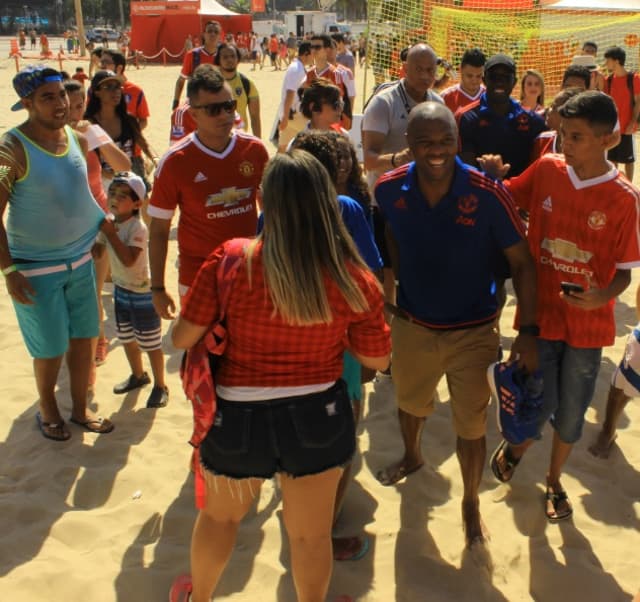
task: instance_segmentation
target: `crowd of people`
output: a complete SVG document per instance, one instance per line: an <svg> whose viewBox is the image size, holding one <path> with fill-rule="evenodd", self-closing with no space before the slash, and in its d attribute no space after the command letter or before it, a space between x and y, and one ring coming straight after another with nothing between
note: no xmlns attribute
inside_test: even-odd
<svg viewBox="0 0 640 602"><path fill-rule="evenodd" d="M321 602L327 597L333 560L358 560L369 551L366 536L332 537L356 445L355 426L362 414L363 384L375 376L393 378L404 454L375 475L383 486L395 485L424 466L422 432L435 404L436 386L446 377L463 487L461 505L465 546L483 545L489 533L480 513L479 488L486 461L487 408L492 392L502 405L516 385L505 380L493 385L486 374L497 361L501 373L541 374L544 402L534 418L535 432L521 441L502 439L488 461L497 480L507 482L548 423L553 430L543 512L551 523L571 518L574 509L560 479L593 399L603 348L614 343L614 301L631 283L631 269L640 265L639 190L633 185L634 135L640 113L640 77L625 69L625 50L613 46L604 53L608 76L596 66L597 45L588 41L563 75L563 88L547 105L543 74L530 69L520 75L513 57L470 47L460 59L460 82L447 87L447 65L427 43L417 43L397 54L398 79L380 84L365 106L361 128L364 161L361 166L351 139L356 93L354 72L365 49L355 59L342 33L258 42L255 33L223 39L220 23L208 21L200 44L188 48L174 90L169 150L159 158L143 136L151 118L143 90L125 76L126 58L118 49L95 49L88 77L72 77L40 64L25 67L12 80L26 121L5 133L0 144L0 229L0 266L33 367L39 399L36 421L43 437L63 443L73 436L54 393L64 357L70 370L71 423L95 434L108 434L115 424L87 409L87 396L107 349L100 298L108 271L113 282L116 331L132 372L112 389L119 395L153 384L145 406L159 409L168 403L160 321L175 320L170 339L176 349L190 349L223 317L229 339L214 374L215 415L191 466L204 482L205 496L192 535L190 576L177 578L170 593L171 602L209 601L231 555L239 527L266 479L279 477L295 590L300 602ZM611 386L604 425L590 452L606 459L623 406L640 392L639 331L635 329ZM237 67L244 56L260 69L267 53L274 70L285 69L280 106L270 135L279 151L272 159L262 139L259 90ZM508 359L501 362L499 320L510 279L517 303L516 331ZM178 299L166 274L171 225L177 212ZM142 351L147 354L152 376L144 369Z"/></svg>

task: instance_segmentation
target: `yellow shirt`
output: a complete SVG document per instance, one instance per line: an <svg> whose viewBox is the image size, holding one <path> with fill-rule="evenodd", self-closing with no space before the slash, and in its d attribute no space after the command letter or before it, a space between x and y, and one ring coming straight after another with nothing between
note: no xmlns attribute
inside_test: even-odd
<svg viewBox="0 0 640 602"><path fill-rule="evenodd" d="M226 79L226 81L232 89L233 98L237 100L237 110L245 124L245 128L249 131L250 124L248 120L248 115L247 108L249 99L260 98L256 87L252 80L248 78L250 83L248 98L246 93L239 73L237 71L236 74L232 79Z"/></svg>

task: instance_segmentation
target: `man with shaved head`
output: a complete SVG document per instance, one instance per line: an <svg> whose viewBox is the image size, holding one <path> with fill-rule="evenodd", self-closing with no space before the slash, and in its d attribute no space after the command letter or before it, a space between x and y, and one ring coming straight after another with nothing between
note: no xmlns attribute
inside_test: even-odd
<svg viewBox="0 0 640 602"><path fill-rule="evenodd" d="M364 160L370 189L372 190L378 177L385 172L410 162L412 157L406 141L407 124L410 113L415 106L424 101L443 102L438 94L431 89L434 84L437 70L437 56L432 48L425 44L417 44L409 49L406 64L406 76L396 83L385 88L373 97L365 108L362 125L362 133ZM395 285L391 272L390 260L384 238L384 229L374 203L374 225L377 244L384 262L384 278L385 298L391 302L395 300Z"/></svg>
<svg viewBox="0 0 640 602"><path fill-rule="evenodd" d="M498 307L496 299L492 257L497 253L503 254L510 265L518 301L522 325L533 325L535 318L535 269L525 238L523 227L510 195L502 185L456 158L458 133L454 117L448 108L438 103L426 102L414 107L408 120L407 142L412 161L383 175L375 186L375 197L384 220L395 275L399 283L398 300L392 324L393 358L392 373L396 391L399 418L405 453L401 460L378 472L377 477L383 485L392 485L419 469L423 464L421 437L426 417L433 413L436 388L442 376L446 376L464 488L462 507L466 543L470 547L475 541L483 541L485 533L480 516L478 492L486 454L486 411L490 396L486 373L488 366L497 358L498 340L495 324ZM515 338L511 352L521 366L533 371L537 366L536 338L525 330Z"/></svg>

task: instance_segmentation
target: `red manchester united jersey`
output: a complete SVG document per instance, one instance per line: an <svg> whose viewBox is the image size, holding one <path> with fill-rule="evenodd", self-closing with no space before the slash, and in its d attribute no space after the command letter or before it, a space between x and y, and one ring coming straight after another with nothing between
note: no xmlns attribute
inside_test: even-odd
<svg viewBox="0 0 640 602"><path fill-rule="evenodd" d="M148 211L149 216L160 219L171 219L178 206L180 210L178 229L179 267L179 284L190 286L200 266L212 251L226 240L236 237L252 237L256 234L257 218L256 195L268 157L267 149L257 137L238 132L234 133L227 148L220 154L202 145L195 132L172 146L162 158L156 171L153 189Z"/></svg>
<svg viewBox="0 0 640 602"><path fill-rule="evenodd" d="M605 288L610 284L617 269L628 269L640 265L639 216L640 192L612 166L607 174L587 180L580 180L561 155L548 154L541 158L520 175L505 182L518 205L529 211L529 246L536 262L537 276L537 310L541 336L546 339L564 341L578 348L599 347L613 344L615 335L615 325L613 311L614 299L603 307L588 311L569 305L560 296L560 283L568 280L586 288Z"/></svg>
<svg viewBox="0 0 640 602"><path fill-rule="evenodd" d="M475 95L471 96L464 91L459 84L452 85L439 93L446 106L455 114L458 109L462 108L479 99L482 94L485 90L485 86L480 86L480 88Z"/></svg>

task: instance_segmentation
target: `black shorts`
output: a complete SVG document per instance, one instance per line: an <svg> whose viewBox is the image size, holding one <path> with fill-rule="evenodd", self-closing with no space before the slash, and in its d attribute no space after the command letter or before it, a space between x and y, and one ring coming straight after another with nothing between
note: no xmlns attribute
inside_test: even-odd
<svg viewBox="0 0 640 602"><path fill-rule="evenodd" d="M214 423L200 446L201 461L204 468L212 473L235 478L270 478L279 472L295 477L315 474L349 463L355 451L355 423L345 381L339 380L326 391L302 396L268 400L260 402L234 402L218 398Z"/></svg>
<svg viewBox="0 0 640 602"><path fill-rule="evenodd" d="M386 223L379 211L378 207L372 205L372 212L374 236L375 242L383 262L383 268L391 268L391 261L387 245L385 233Z"/></svg>
<svg viewBox="0 0 640 602"><path fill-rule="evenodd" d="M619 144L615 147L609 150L607 157L612 162L625 164L634 163L635 159L633 139L633 135L626 134L622 134Z"/></svg>

